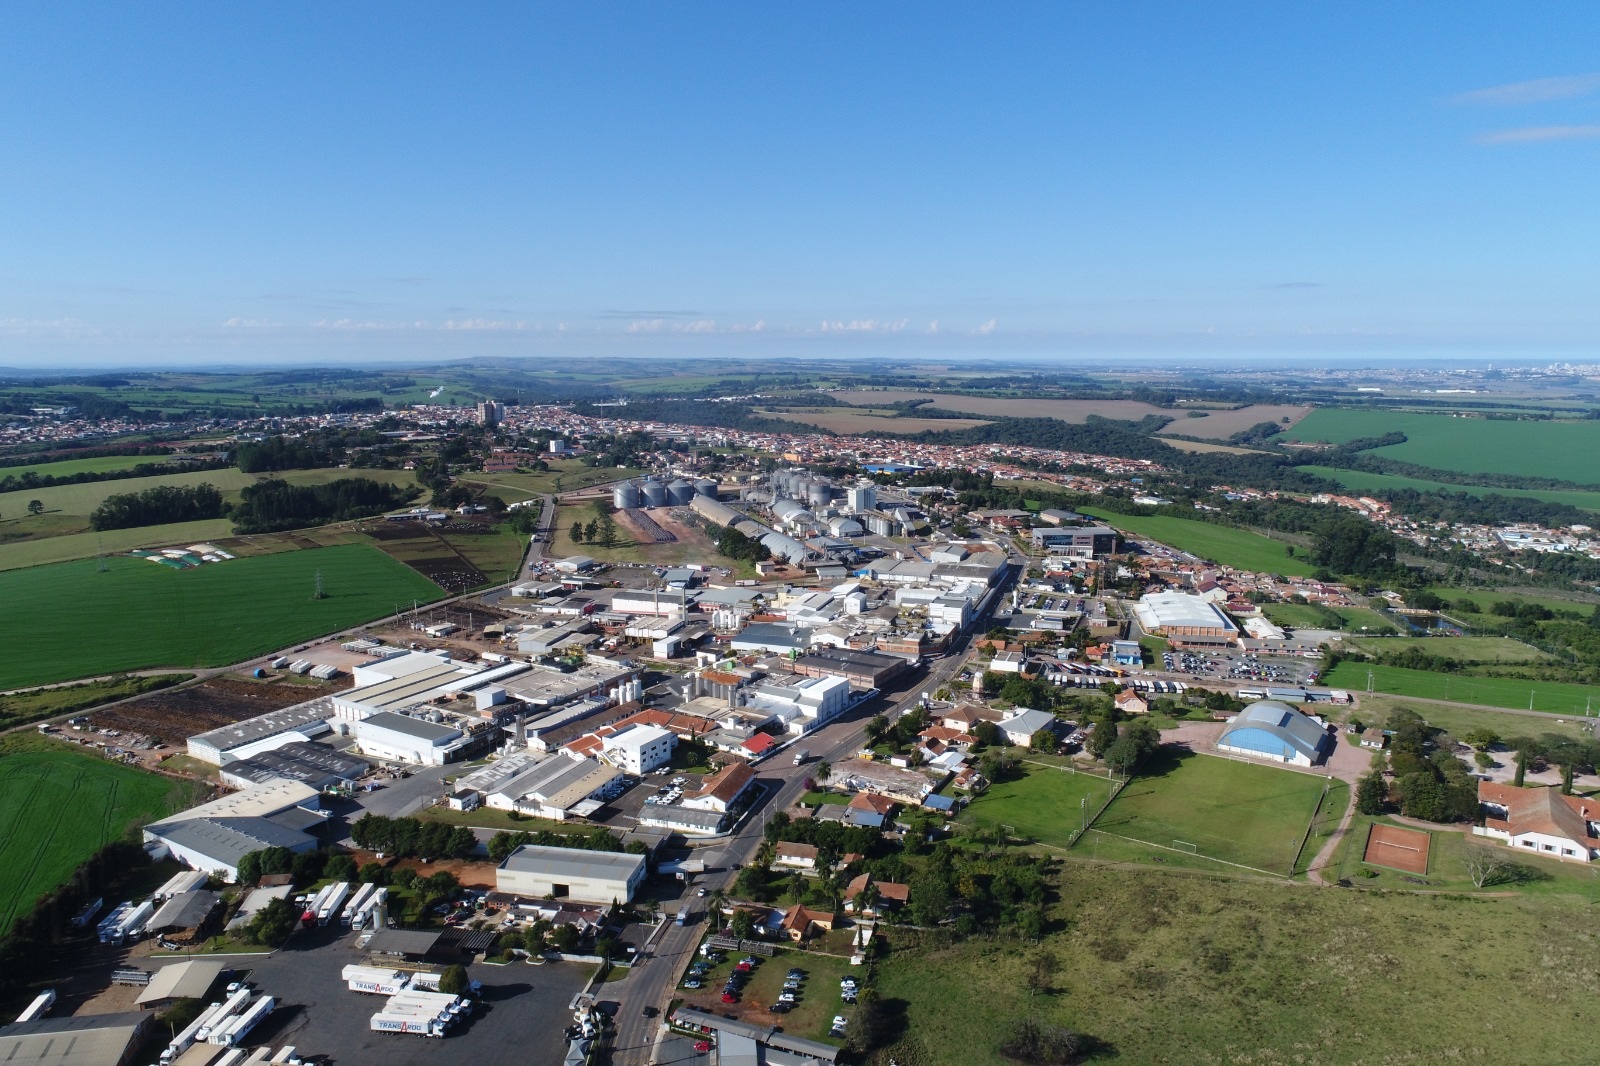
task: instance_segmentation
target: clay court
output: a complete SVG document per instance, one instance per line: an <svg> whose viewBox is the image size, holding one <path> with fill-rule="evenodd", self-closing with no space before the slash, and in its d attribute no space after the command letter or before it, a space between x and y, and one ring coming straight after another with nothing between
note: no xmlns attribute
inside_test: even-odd
<svg viewBox="0 0 1600 1066"><path fill-rule="evenodd" d="M1427 874L1431 836L1427 832L1373 823L1370 828L1363 859L1366 863L1420 875Z"/></svg>

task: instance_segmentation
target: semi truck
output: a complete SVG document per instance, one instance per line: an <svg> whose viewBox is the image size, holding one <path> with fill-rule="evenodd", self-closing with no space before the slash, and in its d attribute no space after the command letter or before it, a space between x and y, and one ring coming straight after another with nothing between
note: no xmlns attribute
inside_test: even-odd
<svg viewBox="0 0 1600 1066"><path fill-rule="evenodd" d="M195 1040L200 1042L219 1043L210 1037L246 1008L253 993L249 988L241 988L227 998L196 1033Z"/></svg>
<svg viewBox="0 0 1600 1066"><path fill-rule="evenodd" d="M55 1004L57 995L54 989L48 989L38 995L16 1019L17 1023L32 1021L44 1017Z"/></svg>
<svg viewBox="0 0 1600 1066"><path fill-rule="evenodd" d="M679 909L676 916L675 923L678 926L685 926L689 920L690 908L689 904L685 903Z"/></svg>
<svg viewBox="0 0 1600 1066"><path fill-rule="evenodd" d="M208 1039L210 1043L233 1047L238 1046L253 1029L270 1014L275 1007L275 999L269 995L263 995L249 1006L244 1012L229 1019L220 1030L214 1031Z"/></svg>
<svg viewBox="0 0 1600 1066"><path fill-rule="evenodd" d="M200 1013L184 1030L180 1031L160 1056L160 1066L169 1066L191 1047L195 1044L203 1030L209 1034L209 1026L213 1020L224 1008L224 1004L220 1002L211 1004Z"/></svg>
<svg viewBox="0 0 1600 1066"><path fill-rule="evenodd" d="M337 918L350 894L351 885L345 882L341 882L333 886L328 896L323 901L317 915L317 921L319 925L327 925L331 921Z"/></svg>
<svg viewBox="0 0 1600 1066"><path fill-rule="evenodd" d="M361 911L379 888L376 884L369 883L361 886L352 897L341 918L341 923L346 926L352 926L355 915Z"/></svg>
<svg viewBox="0 0 1600 1066"><path fill-rule="evenodd" d="M401 1013L378 1012L372 1016L370 1026L372 1031L377 1032L416 1035L435 1038L443 1038L445 1025L435 1017L429 1017L407 1012Z"/></svg>
<svg viewBox="0 0 1600 1066"><path fill-rule="evenodd" d="M348 965L343 968L342 977L351 991L388 996L394 996L410 987L411 979L403 972L374 967Z"/></svg>

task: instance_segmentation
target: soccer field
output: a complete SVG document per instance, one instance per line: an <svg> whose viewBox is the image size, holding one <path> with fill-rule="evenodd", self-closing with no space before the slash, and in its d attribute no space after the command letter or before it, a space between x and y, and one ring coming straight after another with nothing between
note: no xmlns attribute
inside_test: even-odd
<svg viewBox="0 0 1600 1066"><path fill-rule="evenodd" d="M1229 759L1188 753L1164 746L1146 765L1094 826L1096 830L1184 851L1193 844L1195 854L1287 876L1327 781L1326 777Z"/></svg>
<svg viewBox="0 0 1600 1066"><path fill-rule="evenodd" d="M0 935L43 894L64 882L79 865L104 845L122 836L130 826L150 821L167 813L174 782L73 750L56 741L54 750L0 751Z"/></svg>
<svg viewBox="0 0 1600 1066"><path fill-rule="evenodd" d="M970 805L962 817L963 822L992 829L1005 824L1018 836L1047 845L1066 847L1084 819L1083 801L1087 796L1087 814L1091 818L1106 801L1113 786L1109 779L1098 775L1025 763L1025 776L994 784Z"/></svg>
<svg viewBox="0 0 1600 1066"><path fill-rule="evenodd" d="M443 596L439 586L366 545L348 545L237 559L181 571L123 555L107 560L108 571L99 572L93 559L0 572L0 598L14 624L8 627L6 654L0 658L0 690L157 666L199 667L224 665L392 613L416 599L428 603ZM313 599L318 571L327 597Z"/></svg>

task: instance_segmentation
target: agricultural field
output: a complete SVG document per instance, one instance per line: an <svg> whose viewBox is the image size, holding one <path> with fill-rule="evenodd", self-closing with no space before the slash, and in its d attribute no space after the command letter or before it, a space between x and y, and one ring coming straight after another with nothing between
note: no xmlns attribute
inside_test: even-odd
<svg viewBox="0 0 1600 1066"><path fill-rule="evenodd" d="M520 535L512 533L505 524L458 517L441 528L422 522L363 522L362 531L375 547L451 592L461 592L515 578L528 541Z"/></svg>
<svg viewBox="0 0 1600 1066"><path fill-rule="evenodd" d="M54 477L71 476L84 473L100 473L130 469L141 464L156 464L174 461L178 457L167 455L115 455L76 459L64 459L24 466L0 467L0 478L11 476L21 477L28 473Z"/></svg>
<svg viewBox="0 0 1600 1066"><path fill-rule="evenodd" d="M1115 1062L1201 1066L1448 1062L1580 1062L1591 1058L1592 1029L1600 1020L1600 978L1591 962L1600 946L1586 899L1533 896L1486 900L1444 895L1314 888L1074 863L1065 868L1049 915L1052 930L1038 946L1010 939L897 934L875 984L902 1040L880 1058L925 1066L1010 1066L997 1048L1005 1034L1026 1015L1094 1037L1115 1049ZM1059 962L1045 992L1029 995L1029 977L1041 952Z"/></svg>
<svg viewBox="0 0 1600 1066"><path fill-rule="evenodd" d="M1340 663L1322 679L1324 684L1357 692L1366 692L1369 672L1376 692L1393 695L1543 712L1560 715L1586 715L1594 699L1600 699L1600 687L1566 683L1444 674L1351 661Z"/></svg>
<svg viewBox="0 0 1600 1066"><path fill-rule="evenodd" d="M1259 450L1216 443L1189 441L1163 435L1157 433L1157 439L1182 452L1196 453L1258 454Z"/></svg>
<svg viewBox="0 0 1600 1066"><path fill-rule="evenodd" d="M929 431L955 431L993 424L990 420L959 418L951 419L918 418L913 416L899 417L900 412L882 412L871 409L852 409L821 407L783 409L757 409L759 413L799 424L817 426L838 434L868 436L880 433L913 434Z"/></svg>
<svg viewBox="0 0 1600 1066"><path fill-rule="evenodd" d="M1416 647L1430 655L1453 660L1488 663L1522 663L1546 661L1552 657L1530 645L1509 638L1488 636L1447 637L1345 638L1342 647L1371 655L1400 653L1411 647Z"/></svg>
<svg viewBox="0 0 1600 1066"><path fill-rule="evenodd" d="M1366 493L1375 491L1409 489L1423 493L1432 492L1467 493L1475 497L1496 494L1507 497L1525 497L1553 503L1563 503L1582 509L1600 512L1600 492L1588 492L1580 490L1518 489L1485 486L1461 485L1399 476L1310 465L1298 467L1304 472L1337 482L1351 492Z"/></svg>
<svg viewBox="0 0 1600 1066"><path fill-rule="evenodd" d="M1304 405L1257 404L1231 409L1205 409L1205 417L1194 417L1203 410L1186 406L1176 411L1176 418L1164 430L1186 436L1222 440L1264 422L1274 422L1284 431L1307 415L1313 409ZM1168 441L1176 447L1177 442Z"/></svg>
<svg viewBox="0 0 1600 1066"><path fill-rule="evenodd" d="M1309 576L1316 567L1302 554L1287 556L1285 543L1244 529L1162 515L1146 516L1126 515L1099 507L1083 509L1083 513L1097 516L1119 530L1150 539L1201 558L1238 569L1294 576Z"/></svg>
<svg viewBox="0 0 1600 1066"><path fill-rule="evenodd" d="M1057 848L1067 848L1082 822L1084 812L1083 801L1087 798L1087 813L1091 817L1106 803L1114 783L1103 775L1043 765L1028 758L1023 776L994 784L968 807L960 819L963 823L990 829L1005 825L1014 836Z"/></svg>
<svg viewBox="0 0 1600 1066"><path fill-rule="evenodd" d="M105 573L89 560L0 572L0 603L29 605L26 625L11 627L6 655L0 659L0 689L163 666L192 667L224 665L393 613L398 605L417 599L430 602L441 597L440 587L368 546L351 545L239 559L180 571L127 556L107 558ZM315 575L320 571L326 598L314 600Z"/></svg>
<svg viewBox="0 0 1600 1066"><path fill-rule="evenodd" d="M167 814L175 788L173 782L70 748L65 742L24 735L8 738L0 747L0 936L41 895L67 880L75 869L101 847L134 827Z"/></svg>
<svg viewBox="0 0 1600 1066"><path fill-rule="evenodd" d="M1467 473L1491 473L1555 478L1581 484L1593 484L1598 476L1592 458L1600 449L1600 420L1548 421L1497 420L1381 410L1318 408L1283 436L1308 443L1324 442L1337 444L1355 439L1375 437L1397 430L1408 435L1406 443L1373 449L1370 454L1436 469Z"/></svg>
<svg viewBox="0 0 1600 1066"><path fill-rule="evenodd" d="M28 502L36 499L44 505L44 519L58 514L81 518L69 532L78 532L89 528L87 518L106 498L115 495L134 493L161 486L184 487L211 484L228 496L236 496L237 491L257 480L257 476L243 473L232 467L214 470L188 471L182 473L19 490L0 494L0 531L10 532L14 529L24 529L32 519L27 514Z"/></svg>
<svg viewBox="0 0 1600 1066"><path fill-rule="evenodd" d="M1291 873L1302 839L1328 783L1327 777L1225 758L1196 754L1164 745L1145 765L1094 825L1093 833L1127 838L1185 852L1193 845L1193 854L1287 876Z"/></svg>
<svg viewBox="0 0 1600 1066"><path fill-rule="evenodd" d="M843 390L832 393L835 398L852 405L875 407L913 400L928 400L926 408L1000 418L1049 417L1072 423L1083 423L1092 415L1118 420L1137 421L1151 415L1168 418L1181 417L1182 412L1175 412L1139 401L1087 399L1027 399L897 390Z"/></svg>

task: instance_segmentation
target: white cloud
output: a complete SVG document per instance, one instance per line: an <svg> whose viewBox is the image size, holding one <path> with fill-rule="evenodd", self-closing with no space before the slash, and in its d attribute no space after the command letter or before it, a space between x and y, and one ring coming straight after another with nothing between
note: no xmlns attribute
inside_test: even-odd
<svg viewBox="0 0 1600 1066"><path fill-rule="evenodd" d="M759 320L752 325L736 324L730 327L729 332L737 333L750 332L758 333L766 331L766 324L764 320Z"/></svg>
<svg viewBox="0 0 1600 1066"><path fill-rule="evenodd" d="M521 330L525 328L525 323L521 321L488 320L480 319L448 320L439 328L446 330L473 330L506 331Z"/></svg>
<svg viewBox="0 0 1600 1066"><path fill-rule="evenodd" d="M974 335L986 336L995 333L998 327L997 319L991 318L970 331Z"/></svg>
<svg viewBox="0 0 1600 1066"><path fill-rule="evenodd" d="M821 332L855 332L878 333L897 333L902 331L908 326L908 320L882 321L874 319L867 320L833 321L824 320L821 324Z"/></svg>
<svg viewBox="0 0 1600 1066"><path fill-rule="evenodd" d="M940 325L939 320L932 320L929 324L927 330L928 334L938 334L940 330Z"/></svg>
<svg viewBox="0 0 1600 1066"><path fill-rule="evenodd" d="M664 331L666 324L665 320L660 318L637 320L629 323L625 332L634 333L654 333Z"/></svg>
<svg viewBox="0 0 1600 1066"><path fill-rule="evenodd" d="M1476 143L1484 145L1501 145L1576 140L1588 140L1600 138L1600 125L1560 125L1556 126L1527 127L1486 132L1474 138Z"/></svg>
<svg viewBox="0 0 1600 1066"><path fill-rule="evenodd" d="M1552 77L1488 87L1459 94L1452 98L1452 103L1499 106L1515 106L1585 96L1600 89L1600 72L1581 75Z"/></svg>
<svg viewBox="0 0 1600 1066"><path fill-rule="evenodd" d="M260 328L275 328L280 327L282 323L260 319L251 319L234 316L222 323L224 328L245 328L249 329Z"/></svg>
<svg viewBox="0 0 1600 1066"><path fill-rule="evenodd" d="M698 320L684 323L675 328L679 332L700 334L717 332L716 322L712 320Z"/></svg>
<svg viewBox="0 0 1600 1066"><path fill-rule="evenodd" d="M98 332L91 324L83 320L73 318L43 319L28 319L17 317L0 317L0 334L18 336L81 335Z"/></svg>

